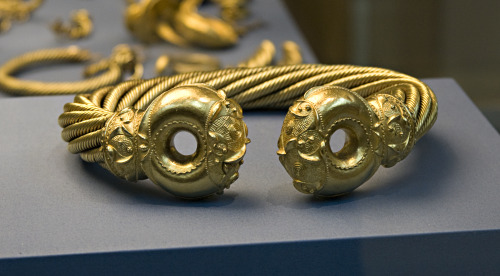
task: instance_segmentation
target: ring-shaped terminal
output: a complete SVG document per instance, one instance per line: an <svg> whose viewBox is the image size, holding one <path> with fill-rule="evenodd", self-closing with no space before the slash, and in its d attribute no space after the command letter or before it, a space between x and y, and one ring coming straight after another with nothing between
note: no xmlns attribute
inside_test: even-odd
<svg viewBox="0 0 500 276"><path fill-rule="evenodd" d="M238 170L243 161L243 157L246 151L246 145L249 141L240 106L234 101L226 98L225 93L204 85L198 84L177 87L163 93L144 111L137 110L128 107L118 112L107 122L103 136L103 145L106 167L116 175L131 181L148 178L161 187L176 196L184 198L202 198L216 193L220 194L238 178ZM173 143L175 135L182 131L187 131L195 137L197 144L195 153L187 155L181 154Z"/></svg>

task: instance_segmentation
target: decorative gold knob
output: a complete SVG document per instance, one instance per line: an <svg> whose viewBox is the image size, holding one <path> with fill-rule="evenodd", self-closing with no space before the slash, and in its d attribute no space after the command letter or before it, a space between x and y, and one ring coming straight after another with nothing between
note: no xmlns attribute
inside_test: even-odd
<svg viewBox="0 0 500 276"><path fill-rule="evenodd" d="M388 167L403 159L410 151L415 142L415 120L406 106L397 98L389 94L375 94L365 99L357 94L345 88L332 86L323 86L310 89L290 107L284 121L278 144L278 157L288 173L292 177L295 188L301 192L327 197L341 195L350 192L362 184L374 174L380 165ZM337 130L343 130L346 134L345 145L335 153L330 146L330 138Z"/></svg>
<svg viewBox="0 0 500 276"><path fill-rule="evenodd" d="M222 90L217 91L206 85L197 84L177 87L160 95L144 112L128 107L118 112L107 122L103 136L103 145L106 167L117 176L132 181L148 178L167 191L179 197L188 198L199 198L222 192L238 178L238 171L249 142L246 125L243 121L242 110L234 100L228 99ZM185 156L177 150L173 142L175 135L183 131L189 132L195 137L197 144L195 152Z"/></svg>

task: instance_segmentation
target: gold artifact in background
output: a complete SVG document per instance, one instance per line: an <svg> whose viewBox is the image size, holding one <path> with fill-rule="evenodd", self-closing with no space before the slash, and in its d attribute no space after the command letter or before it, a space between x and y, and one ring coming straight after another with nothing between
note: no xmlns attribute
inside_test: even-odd
<svg viewBox="0 0 500 276"><path fill-rule="evenodd" d="M238 64L238 67L253 67L266 66L271 64L273 60L276 51L274 45L271 41L267 40L263 40L260 45L253 54L253 55L246 60L243 61Z"/></svg>
<svg viewBox="0 0 500 276"><path fill-rule="evenodd" d="M264 40L251 56L238 64L238 67L258 67L272 65L276 53L276 49L273 43L268 40ZM303 61L299 46L295 42L291 41L285 41L282 46L282 59L277 62L277 65L292 65L301 64Z"/></svg>
<svg viewBox="0 0 500 276"><path fill-rule="evenodd" d="M80 9L82 10L73 11L70 18L70 22L66 24L61 19L57 19L56 21L52 23L51 28L56 34L63 36L70 39L80 39L89 36L93 29L93 25L92 20L88 11L84 9Z"/></svg>
<svg viewBox="0 0 500 276"><path fill-rule="evenodd" d="M303 60L299 45L292 41L285 41L282 46L282 58L279 62L278 60L278 65L290 65L299 64L303 63Z"/></svg>
<svg viewBox="0 0 500 276"><path fill-rule="evenodd" d="M143 71L143 67L139 60L138 53L128 45L123 44L115 47L110 57L89 65L84 69L84 76L89 79L80 81L68 82L46 82L25 80L14 77L17 73L30 66L46 63L63 62L85 62L90 60L95 56L90 51L81 49L75 46L71 46L67 48L43 49L23 54L8 61L0 67L0 90L13 94L20 95L44 95L73 94L89 92L104 86L110 85L119 82L127 72L132 73L131 79L137 79L142 77Z"/></svg>
<svg viewBox="0 0 500 276"><path fill-rule="evenodd" d="M13 21L27 21L30 17L32 12L38 8L42 4L44 0L32 0L28 1L20 0L0 0L0 33L8 31L11 27Z"/></svg>
<svg viewBox="0 0 500 276"><path fill-rule="evenodd" d="M214 56L198 53L188 53L184 54L161 55L156 61L155 66L155 73L157 76L162 75L167 75L184 73L200 71L211 71L216 70L222 68L219 59Z"/></svg>
<svg viewBox="0 0 500 276"><path fill-rule="evenodd" d="M201 4L201 0L186 0L182 1L174 0L143 0L139 1L129 1L125 16L126 25L129 30L135 37L144 42L149 43L158 41L162 39L173 44L184 47L191 45L212 48L221 48L231 46L237 43L239 33L234 23L218 18L201 16L198 12L198 8ZM238 7L240 2L236 1Z"/></svg>
<svg viewBox="0 0 500 276"><path fill-rule="evenodd" d="M249 13L247 8L248 0L212 0L212 2L216 3L221 7L220 15L222 19L228 22L233 23L248 17Z"/></svg>
<svg viewBox="0 0 500 276"><path fill-rule="evenodd" d="M192 72L201 71L213 71L221 68L220 61L214 56L198 53L190 53L186 54L181 54L161 55L157 60L155 66L155 72L157 76L162 75L167 75ZM272 65L276 53L274 44L269 40L264 40L250 57L238 64L238 67L259 67ZM294 41L285 41L283 44L283 55L282 60L278 61L278 65L288 65L301 64L303 60L300 52L300 48Z"/></svg>

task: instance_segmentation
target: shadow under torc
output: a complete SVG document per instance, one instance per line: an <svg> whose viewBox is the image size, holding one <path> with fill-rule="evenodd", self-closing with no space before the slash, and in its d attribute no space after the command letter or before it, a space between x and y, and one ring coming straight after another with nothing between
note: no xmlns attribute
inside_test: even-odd
<svg viewBox="0 0 500 276"><path fill-rule="evenodd" d="M110 194L119 201L131 201L135 203L154 205L158 205L182 207L200 207L204 208L211 207L220 207L232 204L238 196L238 193L227 189L223 195L214 195L200 199L181 199L169 194L149 180L142 180L134 183L117 177L96 163L89 163L79 159L82 168L89 179L83 183L85 190L94 189L91 194L102 194L102 201L110 201Z"/></svg>

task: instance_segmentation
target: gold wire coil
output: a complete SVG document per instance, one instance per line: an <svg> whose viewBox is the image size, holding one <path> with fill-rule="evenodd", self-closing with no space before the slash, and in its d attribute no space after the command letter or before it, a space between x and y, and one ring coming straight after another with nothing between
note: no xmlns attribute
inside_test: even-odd
<svg viewBox="0 0 500 276"><path fill-rule="evenodd" d="M127 45L118 45L113 50L111 57L85 67L84 74L88 79L82 81L66 82L45 82L19 79L14 76L29 66L58 62L85 62L90 60L95 56L89 51L73 46L66 48L43 49L23 54L6 62L0 69L0 90L17 95L43 95L74 94L90 92L104 86L110 85L119 82L123 77L126 72L133 72L132 78L141 78L143 69L142 66L138 61L137 53Z"/></svg>

